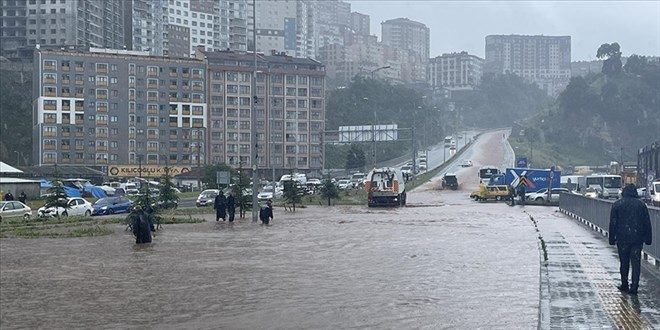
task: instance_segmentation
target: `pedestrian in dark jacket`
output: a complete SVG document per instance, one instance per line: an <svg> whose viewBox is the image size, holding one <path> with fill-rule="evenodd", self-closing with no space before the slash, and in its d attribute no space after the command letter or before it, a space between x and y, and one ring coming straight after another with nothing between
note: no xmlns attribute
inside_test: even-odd
<svg viewBox="0 0 660 330"><path fill-rule="evenodd" d="M515 206L515 190L513 186L509 185L508 188L508 197L510 201L510 206Z"/></svg>
<svg viewBox="0 0 660 330"><path fill-rule="evenodd" d="M219 220L221 217L223 221L226 221L226 198L221 190L218 195L215 197L214 204L214 208L216 211L216 221L220 221Z"/></svg>
<svg viewBox="0 0 660 330"><path fill-rule="evenodd" d="M520 198L520 202L521 206L524 206L525 205L526 191L526 184L523 179L521 181L518 186L518 190L517 193Z"/></svg>
<svg viewBox="0 0 660 330"><path fill-rule="evenodd" d="M19 196L18 200L22 203L25 204L27 201L27 196L25 192L23 190Z"/></svg>
<svg viewBox="0 0 660 330"><path fill-rule="evenodd" d="M266 206L262 207L259 214L260 219L264 225L268 225L269 221L273 219L273 215L272 202L269 198L266 203Z"/></svg>
<svg viewBox="0 0 660 330"><path fill-rule="evenodd" d="M150 243L152 241L152 237L151 233L153 230L153 224L150 220L151 216L145 213L139 205L136 205L133 210L130 216L132 231L136 238L136 244Z"/></svg>
<svg viewBox="0 0 660 330"><path fill-rule="evenodd" d="M14 197L12 193L10 192L12 191L9 191L5 194L4 199L6 201L13 201L14 199Z"/></svg>
<svg viewBox="0 0 660 330"><path fill-rule="evenodd" d="M229 219L229 223L234 221L235 213L235 199L232 192L229 192L227 197L226 198L226 206Z"/></svg>
<svg viewBox="0 0 660 330"><path fill-rule="evenodd" d="M652 237L650 217L647 207L638 197L636 188L634 184L627 184L622 191L622 198L613 204L610 215L609 232L609 245L615 245L616 243L620 262L621 285L618 286L619 290L633 294L637 294L639 285L641 256L642 247L644 243L648 245L652 244ZM628 275L632 264L632 276L630 286L628 280Z"/></svg>

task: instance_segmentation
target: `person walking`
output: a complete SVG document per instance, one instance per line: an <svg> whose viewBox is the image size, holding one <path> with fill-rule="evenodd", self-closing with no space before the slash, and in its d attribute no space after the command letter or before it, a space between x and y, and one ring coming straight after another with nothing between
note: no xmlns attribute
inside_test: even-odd
<svg viewBox="0 0 660 330"><path fill-rule="evenodd" d="M609 233L609 245L616 245L620 262L621 285L617 287L621 291L636 295L639 287L641 255L643 244L651 245L652 241L652 231L649 212L647 207L638 197L635 184L627 184L622 191L622 198L615 202L612 206L610 214ZM628 276L632 265L632 276L629 287Z"/></svg>
<svg viewBox="0 0 660 330"><path fill-rule="evenodd" d="M260 219L261 220L263 225L268 225L269 221L273 219L273 215L272 200L268 199L266 203L266 206L261 208L260 211L259 215Z"/></svg>
<svg viewBox="0 0 660 330"><path fill-rule="evenodd" d="M235 213L235 199L232 192L229 192L227 197L226 198L226 206L229 219L229 223L234 221Z"/></svg>
<svg viewBox="0 0 660 330"><path fill-rule="evenodd" d="M525 205L526 191L526 180L525 176L522 176L519 184L518 185L518 189L517 193L520 198L520 202L521 206L524 206Z"/></svg>
<svg viewBox="0 0 660 330"><path fill-rule="evenodd" d="M19 196L18 200L22 203L25 204L27 201L27 196L23 190Z"/></svg>
<svg viewBox="0 0 660 330"><path fill-rule="evenodd" d="M12 193L10 192L12 191L8 191L4 196L4 200L7 201L13 201L14 199L14 197Z"/></svg>
<svg viewBox="0 0 660 330"><path fill-rule="evenodd" d="M214 208L216 211L216 221L220 221L219 220L221 217L223 221L226 221L226 198L223 193L221 189L218 194L215 198L214 203Z"/></svg>
<svg viewBox="0 0 660 330"><path fill-rule="evenodd" d="M150 221L151 216L145 213L140 206L141 205L136 205L133 210L130 216L132 231L136 239L136 244L150 243L152 241L152 237L153 225Z"/></svg>
<svg viewBox="0 0 660 330"><path fill-rule="evenodd" d="M510 201L509 207L510 206L515 206L515 190L513 186L511 185L509 185L508 188L508 197Z"/></svg>

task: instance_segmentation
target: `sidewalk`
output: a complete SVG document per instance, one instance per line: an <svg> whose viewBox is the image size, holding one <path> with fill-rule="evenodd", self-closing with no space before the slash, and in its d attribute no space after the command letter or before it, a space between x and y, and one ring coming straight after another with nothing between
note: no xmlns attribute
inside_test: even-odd
<svg viewBox="0 0 660 330"><path fill-rule="evenodd" d="M660 269L647 261L642 261L642 271L638 296L623 294L616 287L620 282L618 257L615 248L609 245L605 237L582 223L558 211L549 214L533 206L525 210L537 227L541 249L541 259L544 259L544 249L547 254L547 262L541 265L541 299L539 317L539 329L660 329Z"/></svg>

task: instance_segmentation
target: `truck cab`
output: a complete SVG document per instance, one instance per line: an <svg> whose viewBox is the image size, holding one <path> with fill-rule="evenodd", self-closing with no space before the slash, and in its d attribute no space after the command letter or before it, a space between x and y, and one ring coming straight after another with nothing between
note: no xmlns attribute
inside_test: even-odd
<svg viewBox="0 0 660 330"><path fill-rule="evenodd" d="M367 179L365 183L365 188L368 194L368 207L381 206L405 206L407 193L405 189L405 181L400 169L385 167L373 169L367 176Z"/></svg>

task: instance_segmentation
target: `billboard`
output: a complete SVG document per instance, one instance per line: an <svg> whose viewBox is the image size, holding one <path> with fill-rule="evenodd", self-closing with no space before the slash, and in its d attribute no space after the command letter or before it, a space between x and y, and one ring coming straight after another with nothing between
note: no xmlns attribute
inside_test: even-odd
<svg viewBox="0 0 660 330"><path fill-rule="evenodd" d="M164 170L165 166L153 165L144 165L140 166L136 165L120 165L116 166L108 166L108 176L119 177L159 177L165 174ZM192 169L189 167L173 166L169 166L170 171L170 175L173 176L188 172Z"/></svg>
<svg viewBox="0 0 660 330"><path fill-rule="evenodd" d="M398 138L398 126L395 124L390 124L386 125L372 125L350 126L339 126L339 142L344 143L378 141L396 141Z"/></svg>

